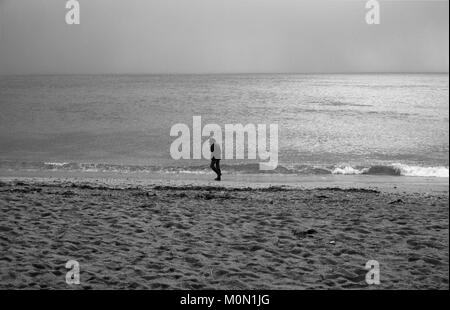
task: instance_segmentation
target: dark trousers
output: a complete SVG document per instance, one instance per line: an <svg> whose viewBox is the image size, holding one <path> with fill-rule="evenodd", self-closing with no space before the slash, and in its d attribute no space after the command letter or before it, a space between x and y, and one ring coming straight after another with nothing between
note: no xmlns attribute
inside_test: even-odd
<svg viewBox="0 0 450 310"><path fill-rule="evenodd" d="M211 161L210 167L217 175L219 177L221 176L220 161L220 159L218 159L212 158Z"/></svg>

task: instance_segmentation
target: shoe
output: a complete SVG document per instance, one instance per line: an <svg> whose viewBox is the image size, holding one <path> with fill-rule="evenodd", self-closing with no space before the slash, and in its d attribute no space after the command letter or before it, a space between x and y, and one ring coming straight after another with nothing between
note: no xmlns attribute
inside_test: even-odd
<svg viewBox="0 0 450 310"><path fill-rule="evenodd" d="M213 180L217 181L221 181L221 177L219 175L218 177Z"/></svg>

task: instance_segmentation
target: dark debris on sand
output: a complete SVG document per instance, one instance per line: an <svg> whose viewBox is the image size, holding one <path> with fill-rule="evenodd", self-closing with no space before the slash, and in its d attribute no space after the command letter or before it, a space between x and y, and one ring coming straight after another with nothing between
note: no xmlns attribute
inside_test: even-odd
<svg viewBox="0 0 450 310"><path fill-rule="evenodd" d="M448 289L449 259L448 195L389 193L364 188L344 189L337 188L299 189L274 186L260 189L190 186L155 186L146 188L70 182L53 183L20 181L0 183L0 289L48 288L59 289L71 289L65 282L65 263L70 259L80 260L82 271L80 289L304 289L369 288L364 280L366 261L374 259L379 261L383 272L381 288L410 289Z"/></svg>

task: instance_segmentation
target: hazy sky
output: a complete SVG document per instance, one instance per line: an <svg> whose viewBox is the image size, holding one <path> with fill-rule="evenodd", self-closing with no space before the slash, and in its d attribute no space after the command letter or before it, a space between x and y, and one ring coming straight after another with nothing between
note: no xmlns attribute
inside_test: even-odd
<svg viewBox="0 0 450 310"><path fill-rule="evenodd" d="M381 24L376 26L367 25L365 21L365 0L79 0L81 7L81 24L69 26L65 22L65 0L0 0L0 74L79 73L185 73L284 72L448 72L449 62L449 10L448 1L425 1L381 0Z"/></svg>

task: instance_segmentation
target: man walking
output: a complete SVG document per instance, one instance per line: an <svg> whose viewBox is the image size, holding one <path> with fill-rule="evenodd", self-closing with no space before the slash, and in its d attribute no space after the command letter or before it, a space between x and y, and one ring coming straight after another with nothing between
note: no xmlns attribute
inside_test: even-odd
<svg viewBox="0 0 450 310"><path fill-rule="evenodd" d="M220 167L221 154L221 150L220 145L216 143L215 139L211 138L210 139L210 140L211 162L210 167L217 175L216 181L221 181L221 175L222 175Z"/></svg>

